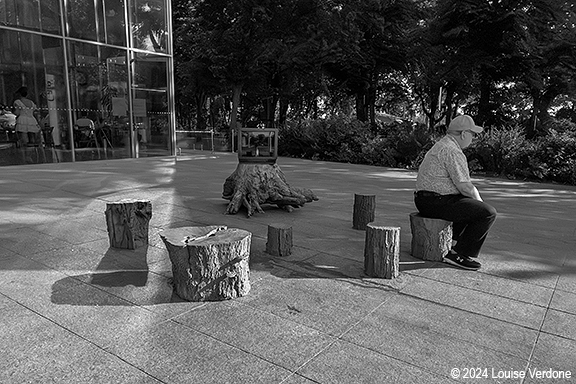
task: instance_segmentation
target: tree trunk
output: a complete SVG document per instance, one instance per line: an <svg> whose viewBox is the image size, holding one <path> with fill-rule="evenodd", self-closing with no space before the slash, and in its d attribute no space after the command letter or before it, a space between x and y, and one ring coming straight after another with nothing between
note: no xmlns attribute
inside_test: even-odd
<svg viewBox="0 0 576 384"><path fill-rule="evenodd" d="M381 226L370 223L366 228L366 232L364 258L364 265L365 273L369 276L390 279L398 277L399 273L400 234L400 227L393 227Z"/></svg>
<svg viewBox="0 0 576 384"><path fill-rule="evenodd" d="M357 119L360 121L365 122L367 121L366 104L366 92L363 90L359 90L356 95L356 111Z"/></svg>
<svg viewBox="0 0 576 384"><path fill-rule="evenodd" d="M126 199L117 202L107 203L105 213L110 244L110 246L116 248L133 249L148 244L148 236L149 224L152 214L152 206L149 200L130 200Z"/></svg>
<svg viewBox="0 0 576 384"><path fill-rule="evenodd" d="M181 298L190 301L199 301L231 299L246 295L250 289L249 274L249 260L251 240L251 233L241 229L229 229L224 226L210 226L206 227L188 227L169 229L159 233L168 251L172 265L174 289Z"/></svg>
<svg viewBox="0 0 576 384"><path fill-rule="evenodd" d="M376 202L375 195L368 195L354 194L353 219L353 229L365 230L367 224L374 221L375 217L375 212Z"/></svg>
<svg viewBox="0 0 576 384"><path fill-rule="evenodd" d="M491 87L491 79L487 73L483 73L481 76L480 87L480 96L479 103L477 121L478 119L477 125L484 126L490 122L490 117L492 113L490 105Z"/></svg>
<svg viewBox="0 0 576 384"><path fill-rule="evenodd" d="M234 137L234 131L239 137L240 133L237 126L238 116L238 110L240 103L240 99L243 86L242 84L238 84L233 86L232 109L230 117L230 132L231 148L233 149L235 148Z"/></svg>
<svg viewBox="0 0 576 384"><path fill-rule="evenodd" d="M411 255L423 260L438 261L442 261L444 256L448 253L451 247L452 239L452 223L444 220L429 218L422 216L417 212L409 214L412 237L411 246Z"/></svg>
<svg viewBox="0 0 576 384"><path fill-rule="evenodd" d="M319 200L311 190L302 188L290 187L287 182L278 164L246 163L239 163L235 171L226 180L223 187L223 193L222 198L230 200L226 212L228 214L236 214L243 205L248 210L248 217L252 216L254 212L263 213L261 206L263 204L274 204L290 212L295 208L302 207L305 203Z"/></svg>

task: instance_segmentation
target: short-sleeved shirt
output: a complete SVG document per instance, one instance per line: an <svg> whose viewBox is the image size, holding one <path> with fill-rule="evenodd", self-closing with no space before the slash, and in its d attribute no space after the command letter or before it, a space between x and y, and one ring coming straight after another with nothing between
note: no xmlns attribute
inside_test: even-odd
<svg viewBox="0 0 576 384"><path fill-rule="evenodd" d="M466 157L455 138L450 135L446 135L436 143L426 154L419 168L416 184L416 191L429 191L438 193L443 195L460 193L456 185L457 183L470 182L470 175Z"/></svg>

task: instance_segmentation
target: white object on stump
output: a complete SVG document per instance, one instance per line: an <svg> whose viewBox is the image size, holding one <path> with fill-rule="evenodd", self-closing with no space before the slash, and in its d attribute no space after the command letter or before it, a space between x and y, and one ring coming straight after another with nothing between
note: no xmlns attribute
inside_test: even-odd
<svg viewBox="0 0 576 384"><path fill-rule="evenodd" d="M277 256L289 256L291 253L293 244L292 227L288 225L280 224L269 224L268 227L267 239L266 248L266 252L272 255Z"/></svg>
<svg viewBox="0 0 576 384"><path fill-rule="evenodd" d="M111 247L129 249L135 249L140 246L148 244L148 236L149 224L152 214L152 206L150 201L146 200L131 200L127 199L107 204L105 214L106 215L107 229Z"/></svg>
<svg viewBox="0 0 576 384"><path fill-rule="evenodd" d="M364 267L365 273L369 276L390 279L398 277L399 273L400 234L400 227L381 226L371 223L366 226L366 235L364 255Z"/></svg>
<svg viewBox="0 0 576 384"><path fill-rule="evenodd" d="M251 233L247 231L223 226L207 226L205 227L186 227L164 230L160 235L168 251L172 266L174 287L178 296L189 301L209 301L231 299L246 295L250 289L249 274L249 260L251 241Z"/></svg>
<svg viewBox="0 0 576 384"><path fill-rule="evenodd" d="M448 253L451 248L452 240L452 223L441 219L428 218L421 215L417 212L410 213L410 223L412 236L411 247L411 255L423 260L434 261L443 261L444 256Z"/></svg>
<svg viewBox="0 0 576 384"><path fill-rule="evenodd" d="M354 197L353 220L353 229L365 230L367 224L374 221L375 217L375 210L376 202L375 195L371 195L355 194Z"/></svg>

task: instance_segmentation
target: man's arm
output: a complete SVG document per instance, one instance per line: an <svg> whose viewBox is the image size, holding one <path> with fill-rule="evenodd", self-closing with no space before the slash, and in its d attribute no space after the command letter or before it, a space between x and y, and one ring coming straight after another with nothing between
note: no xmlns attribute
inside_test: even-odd
<svg viewBox="0 0 576 384"><path fill-rule="evenodd" d="M462 195L473 198L479 201L483 201L481 197L477 188L470 182L463 182L459 183L456 183L456 186Z"/></svg>

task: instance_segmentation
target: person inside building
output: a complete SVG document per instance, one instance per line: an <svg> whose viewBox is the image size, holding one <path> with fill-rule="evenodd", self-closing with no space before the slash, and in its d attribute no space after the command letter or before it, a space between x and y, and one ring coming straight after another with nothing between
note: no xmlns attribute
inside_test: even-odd
<svg viewBox="0 0 576 384"><path fill-rule="evenodd" d="M74 126L75 130L75 143L76 147L89 146L93 141L95 144L95 125L93 121L88 117L87 111L82 111L81 116L76 122Z"/></svg>
<svg viewBox="0 0 576 384"><path fill-rule="evenodd" d="M13 104L16 117L16 124L15 129L17 133L20 146L35 145L40 143L40 127L36 118L35 115L37 111L37 106L32 100L28 99L28 91L27 87L20 87L16 94L16 99Z"/></svg>
<svg viewBox="0 0 576 384"><path fill-rule="evenodd" d="M426 217L441 219L453 222L453 247L444 258L444 262L462 268L470 270L478 270L482 265L476 260L485 241L487 235L497 216L495 208L484 202L478 190L471 181L467 160L463 150L469 146L477 134L483 131L482 127L477 126L472 118L467 115L461 115L453 119L448 126L446 135L436 143L426 154L418 170L414 202L420 214Z"/></svg>

